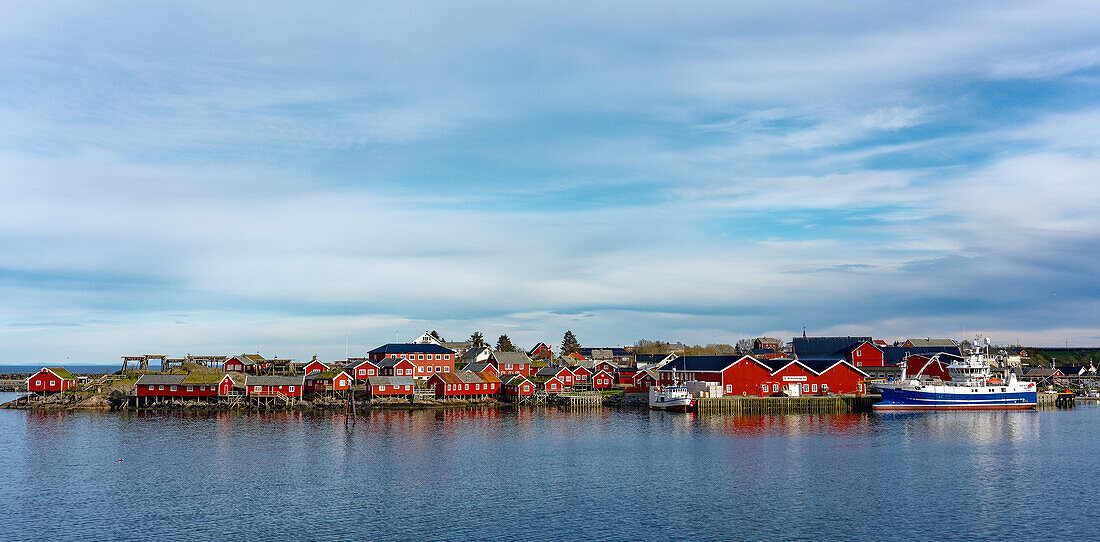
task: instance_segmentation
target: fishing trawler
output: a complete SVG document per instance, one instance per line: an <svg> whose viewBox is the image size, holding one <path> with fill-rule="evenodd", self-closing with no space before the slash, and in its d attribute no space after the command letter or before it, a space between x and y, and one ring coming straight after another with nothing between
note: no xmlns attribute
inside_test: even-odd
<svg viewBox="0 0 1100 542"><path fill-rule="evenodd" d="M695 396L689 391L688 387L679 383L676 377L676 371L672 370L672 385L659 385L651 387L649 391L649 408L659 410L682 411L688 411L694 409L696 403Z"/></svg>
<svg viewBox="0 0 1100 542"><path fill-rule="evenodd" d="M904 367L901 380L876 383L875 388L881 393L883 400L873 405L873 409L878 411L893 410L1030 410L1037 406L1037 391L1035 383L1017 381L1015 373L1011 372L1002 380L993 376L988 360L989 340L979 338L974 348L960 361L947 366L950 382L920 374L907 378Z"/></svg>

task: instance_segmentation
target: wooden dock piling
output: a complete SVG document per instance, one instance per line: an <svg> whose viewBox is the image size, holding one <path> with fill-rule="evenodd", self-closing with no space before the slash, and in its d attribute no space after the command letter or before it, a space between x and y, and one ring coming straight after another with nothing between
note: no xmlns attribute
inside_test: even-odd
<svg viewBox="0 0 1100 542"><path fill-rule="evenodd" d="M696 404L697 412L717 413L750 414L827 413L831 414L869 411L874 403L880 400L879 396L868 396L825 396L803 397L765 397L733 396L698 399Z"/></svg>

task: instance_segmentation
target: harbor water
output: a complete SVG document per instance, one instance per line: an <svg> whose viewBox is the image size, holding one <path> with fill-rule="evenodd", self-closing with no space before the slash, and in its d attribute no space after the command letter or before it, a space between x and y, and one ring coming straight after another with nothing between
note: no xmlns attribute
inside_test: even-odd
<svg viewBox="0 0 1100 542"><path fill-rule="evenodd" d="M1059 538L1094 539L1100 534L1097 509L1100 406L1082 405L1075 409L1028 412L973 412L744 416L605 409L575 412L546 408L371 412L346 425L343 416L294 413L121 413L0 410L0 506L3 540L84 539L197 539L346 540L350 539L651 540L781 539L826 540L979 540Z"/></svg>

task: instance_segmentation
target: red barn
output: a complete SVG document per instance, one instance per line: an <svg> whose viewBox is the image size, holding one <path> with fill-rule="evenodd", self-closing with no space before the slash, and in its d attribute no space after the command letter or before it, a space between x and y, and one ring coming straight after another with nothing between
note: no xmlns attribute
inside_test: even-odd
<svg viewBox="0 0 1100 542"><path fill-rule="evenodd" d="M273 397L284 396L292 398L301 398L304 392L305 376L260 376L248 375L245 381L246 392L249 397Z"/></svg>
<svg viewBox="0 0 1100 542"><path fill-rule="evenodd" d="M413 396L415 388L415 383L412 377L405 376L401 377L376 376L367 379L366 385L368 394L372 397Z"/></svg>
<svg viewBox="0 0 1100 542"><path fill-rule="evenodd" d="M406 376L412 376L425 379L436 373L450 373L454 371L454 364L456 360L455 351L436 344L390 343L374 349L368 352L368 358L378 364L387 358L395 358L410 361L415 367L415 374Z"/></svg>
<svg viewBox="0 0 1100 542"><path fill-rule="evenodd" d="M494 351L491 356L489 362L496 367L498 374L518 374L528 378L532 373L532 359L524 352L506 352Z"/></svg>
<svg viewBox="0 0 1100 542"><path fill-rule="evenodd" d="M77 382L77 377L62 367L44 367L38 372L26 379L27 387L30 392L46 394L65 391L74 388Z"/></svg>
<svg viewBox="0 0 1100 542"><path fill-rule="evenodd" d="M337 391L344 391L349 390L353 381L352 377L342 370L334 369L318 373L308 373L305 377L305 386L307 390L314 392Z"/></svg>
<svg viewBox="0 0 1100 542"><path fill-rule="evenodd" d="M723 395L736 395L759 394L761 382L768 378L772 371L769 366L751 356L743 355L712 355L708 356L680 356L658 368L659 381L663 386L690 380L720 383Z"/></svg>
<svg viewBox="0 0 1100 542"><path fill-rule="evenodd" d="M593 388L598 390L611 389L615 384L615 378L611 373L601 370L592 376L592 382Z"/></svg>
<svg viewBox="0 0 1100 542"><path fill-rule="evenodd" d="M351 376L357 381L362 381L372 376L380 376L379 368L378 365L371 361L367 360L362 360L352 366L351 371Z"/></svg>
<svg viewBox="0 0 1100 542"><path fill-rule="evenodd" d="M517 374L505 378L502 382L502 390L504 395L509 396L530 396L534 395L535 389L535 385L525 377Z"/></svg>
<svg viewBox="0 0 1100 542"><path fill-rule="evenodd" d="M913 354L906 358L906 375L910 377L914 377L918 374L932 378L938 378L944 381L950 381L951 377L947 368L948 364L939 359L933 359L926 356Z"/></svg>

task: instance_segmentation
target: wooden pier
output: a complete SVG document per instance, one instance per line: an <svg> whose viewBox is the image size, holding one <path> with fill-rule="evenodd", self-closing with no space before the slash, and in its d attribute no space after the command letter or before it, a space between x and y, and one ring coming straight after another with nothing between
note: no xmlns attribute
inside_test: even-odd
<svg viewBox="0 0 1100 542"><path fill-rule="evenodd" d="M1064 393L1039 393L1037 401L1039 408L1074 408L1076 404L1077 399L1073 393Z"/></svg>
<svg viewBox="0 0 1100 542"><path fill-rule="evenodd" d="M699 413L765 414L812 413L829 413L829 414L870 411L873 404L881 400L879 395L864 395L862 396L825 396L803 397L767 397L733 396L697 399L696 407Z"/></svg>
<svg viewBox="0 0 1100 542"><path fill-rule="evenodd" d="M554 404L564 407L573 408L598 408L602 407L603 401L603 396L598 392L587 391L589 392L568 392L557 395L553 397Z"/></svg>

